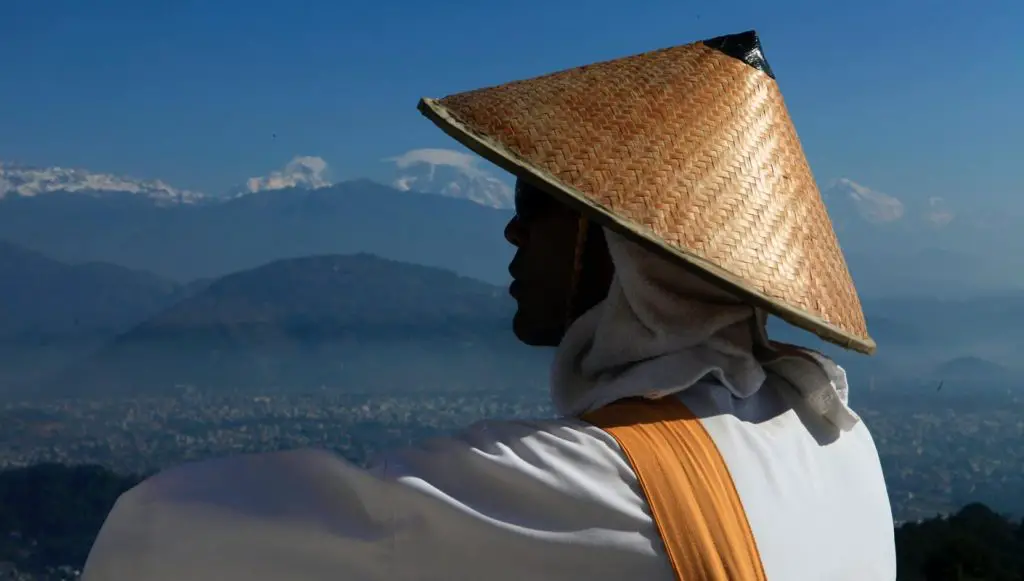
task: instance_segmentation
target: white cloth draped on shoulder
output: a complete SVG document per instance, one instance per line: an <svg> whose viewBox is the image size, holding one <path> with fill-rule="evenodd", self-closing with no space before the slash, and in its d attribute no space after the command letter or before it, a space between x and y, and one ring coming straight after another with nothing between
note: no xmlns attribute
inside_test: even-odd
<svg viewBox="0 0 1024 581"><path fill-rule="evenodd" d="M757 392L765 382L767 371L779 374L797 389L815 411L844 431L852 427L860 419L848 405L846 373L833 361L812 351L775 345L765 336L765 315L692 274L606 229L605 235L616 272L607 298L572 324L557 351L551 377L552 400L559 413L574 417L622 398L637 395L638 387L646 397L663 397L685 390L710 375L738 398L747 398Z"/></svg>

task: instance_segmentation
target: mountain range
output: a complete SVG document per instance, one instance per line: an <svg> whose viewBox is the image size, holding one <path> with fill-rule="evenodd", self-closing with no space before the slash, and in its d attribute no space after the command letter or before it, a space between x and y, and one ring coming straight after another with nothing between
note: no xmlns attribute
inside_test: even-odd
<svg viewBox="0 0 1024 581"><path fill-rule="evenodd" d="M140 180L128 177L73 168L66 168L58 166L43 168L0 162L0 199L11 197L32 197L58 192L73 192L85 195L100 196L111 193L124 193L141 197L162 205L195 203L205 198L201 193L177 189L160 180Z"/></svg>
<svg viewBox="0 0 1024 581"><path fill-rule="evenodd" d="M326 177L326 162L313 156L297 157L281 170L250 179L226 195L205 195L177 189L164 183L61 168L26 168L0 164L0 237L70 263L101 261L147 271L180 282L220 276L282 259L321 254L371 253L385 258L439 267L495 284L507 282L506 264L512 252L502 237L503 224L511 217L511 188L477 165L469 154L445 150L415 150L392 159L396 175L390 187L363 179L334 183ZM961 208L937 198L909 202L846 179L825 182L822 191L862 297L923 296L966 298L1024 288L1024 240L1003 235L1024 223L1008 214L986 214L974 207Z"/></svg>
<svg viewBox="0 0 1024 581"><path fill-rule="evenodd" d="M68 171L5 169L0 194L0 300L0 390L47 393L149 390L185 383L221 386L342 384L369 389L417 389L457 381L463 388L543 381L544 351L527 350L513 342L507 326L513 306L504 289L511 250L501 232L511 213L499 198L463 199L455 188L442 195L398 189L366 180L329 183L315 159L301 159L286 172L248 180L247 186L225 196L186 195L165 184ZM774 320L771 329L778 338L819 347L840 360L854 376L919 381L949 376L960 382L973 371L1002 381L1021 372L1013 349L1024 337L1014 322L1024 316L1024 293L1014 289L1012 271L1000 279L964 276L987 268L968 245L959 250L943 250L970 229L971 223L938 201L916 206L847 180L836 180L823 190L861 292L880 355L870 359L842 353ZM81 187L59 188L40 176L82 181ZM447 171L463 162L434 155L430 162ZM469 170L465 188L491 182ZM424 167L409 160L396 164L401 172ZM109 189L91 189L82 184L107 184Z"/></svg>
<svg viewBox="0 0 1024 581"><path fill-rule="evenodd" d="M403 191L361 179L325 187L272 189L224 199L207 200L202 203L166 205L152 203L150 199L121 192L108 192L103 195L80 195L76 192L58 192L34 196L8 196L0 201L0 237L70 263L102 261L151 272L179 282L218 276L259 266L273 260L323 254L371 253L387 258L451 269L472 277L496 283L506 280L511 249L501 234L511 212L453 198Z"/></svg>
<svg viewBox="0 0 1024 581"><path fill-rule="evenodd" d="M387 391L501 389L543 384L548 350L527 349L514 341L509 327L514 305L504 288L435 268L389 260L367 254L314 256L274 261L254 269L183 285L146 273L107 264L69 265L7 243L0 247L0 299L6 307L0 320L0 391L46 395L147 393L186 384L218 389L253 387L309 388L329 385L352 390ZM955 382L1014 379L1022 372L1013 347L1024 339L1017 322L1024 313L1024 293L969 301L888 299L865 302L870 327L881 348L880 356L869 358L842 352L776 320L770 327L773 338L821 349L845 365L854 381L912 386L946 377Z"/></svg>

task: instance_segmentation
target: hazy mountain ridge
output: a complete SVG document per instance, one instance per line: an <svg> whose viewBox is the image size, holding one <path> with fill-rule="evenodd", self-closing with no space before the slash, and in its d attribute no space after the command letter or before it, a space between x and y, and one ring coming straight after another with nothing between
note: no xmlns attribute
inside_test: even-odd
<svg viewBox="0 0 1024 581"><path fill-rule="evenodd" d="M0 314L0 338L48 337L111 332L150 316L156 310L170 305L182 298L184 287L150 273L104 263L65 264L0 239Z"/></svg>
<svg viewBox="0 0 1024 581"><path fill-rule="evenodd" d="M95 199L66 194L0 200L0 236L66 262L103 261L148 270L180 282L215 277L259 266L273 260L325 254L368 252L387 258L451 269L471 277L499 284L508 278L506 267L512 251L500 234L511 213L459 199L399 191L364 179L316 189L293 188L261 191L215 203L158 207L133 197Z"/></svg>
<svg viewBox="0 0 1024 581"><path fill-rule="evenodd" d="M545 356L515 343L508 328L513 306L505 290L434 268L399 263L364 254L344 256L322 256L280 261L223 278L117 338L82 367L78 365L51 385L55 391L80 390L114 393L160 390L183 384L219 389L285 385L296 389L325 386L361 391L408 391L440 386L450 389L487 387L497 389L539 379L543 367L537 361Z"/></svg>
<svg viewBox="0 0 1024 581"><path fill-rule="evenodd" d="M186 285L180 285L149 273L106 263L64 264L37 253L0 240L0 390L13 389L38 381L49 373L100 348L113 337L202 288L204 281Z"/></svg>
<svg viewBox="0 0 1024 581"><path fill-rule="evenodd" d="M519 346L511 334L510 321L514 306L505 289L438 269L361 255L319 256L277 261L215 280L184 286L162 286L181 299L168 305L154 304L139 324L116 328L141 312L95 324L94 339L106 342L86 364L74 365L45 386L46 391L143 392L179 384L196 384L217 388L256 386L341 386L347 389L412 389L417 385L511 386L517 381L543 382L548 351ZM811 335L773 320L772 338L822 349L847 368L855 385L878 379L916 385L965 366L957 360L974 362L975 379L1015 380L1021 372L1011 352L993 352L986 342L1016 345L1024 336L1015 321L1017 313L1024 313L1024 295L972 301L912 300L866 301L870 329L880 346L880 355L868 358L825 345ZM20 341L21 361L38 361L48 353L34 342ZM46 310L46 294L41 292L39 306L24 305L26 312ZM102 294L109 284L78 289ZM117 267L105 267L95 272L123 274ZM963 373L949 373L951 380L964 381Z"/></svg>
<svg viewBox="0 0 1024 581"><path fill-rule="evenodd" d="M1024 219L1005 215L993 217L974 205L963 207L938 197L908 200L877 191L847 178L841 178L827 183L822 189L822 194L854 278L863 297L883 298L895 295L967 298L980 294L1024 288L1024 239L1009 239L1001 233L1007 228L1021 228ZM999 254L993 254L992 248L1001 248Z"/></svg>
<svg viewBox="0 0 1024 581"><path fill-rule="evenodd" d="M977 356L963 356L953 358L937 366L933 373L941 380L970 380L980 377L990 378L996 380L1004 380L1009 378L1011 374L1006 367Z"/></svg>
<svg viewBox="0 0 1024 581"><path fill-rule="evenodd" d="M148 321L136 331L148 328L185 328L210 325L232 325L240 323L258 323L286 318L311 322L321 322L342 329L379 330L383 332L414 329L436 329L437 325L466 320L474 322L504 320L511 315L511 302L500 288L443 270L384 259L365 253L342 256L317 256L275 261L260 267L226 276L209 284L204 291L179 303Z"/></svg>

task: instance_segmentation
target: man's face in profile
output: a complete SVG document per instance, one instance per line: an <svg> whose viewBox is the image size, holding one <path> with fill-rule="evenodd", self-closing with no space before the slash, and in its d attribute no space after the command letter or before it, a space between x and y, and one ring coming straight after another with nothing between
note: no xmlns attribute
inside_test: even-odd
<svg viewBox="0 0 1024 581"><path fill-rule="evenodd" d="M515 215L505 228L505 237L517 250L509 268L513 279L509 292L517 302L518 308L513 321L513 332L523 343L534 346L556 346L561 340L567 324L575 314L573 300L579 298L587 309L605 296L610 275L610 261L604 256L605 268L595 268L601 261L595 253L588 253L584 265L589 273L598 275L595 281L593 276L580 278L574 287L576 248L580 223L579 214L522 180L517 180L515 192ZM588 244L588 248L595 247L603 250L603 238L598 239L600 229L593 228L596 244Z"/></svg>

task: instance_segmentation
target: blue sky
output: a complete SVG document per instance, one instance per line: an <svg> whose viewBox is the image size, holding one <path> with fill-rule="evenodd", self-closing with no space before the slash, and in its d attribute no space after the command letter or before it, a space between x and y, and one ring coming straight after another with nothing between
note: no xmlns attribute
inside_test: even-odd
<svg viewBox="0 0 1024 581"><path fill-rule="evenodd" d="M324 157L335 179L364 177L386 180L393 170L382 160L416 148L455 146L415 110L417 100L750 28L758 28L819 181L844 176L903 198L942 196L952 199L1009 200L1024 192L1021 137L1024 133L1024 75L1017 32L1024 15L1021 2L911 1L639 2L583 1L303 1L7 0L0 27L0 160L40 165L61 165L165 180L178 186L215 193L280 167L298 154Z"/></svg>

